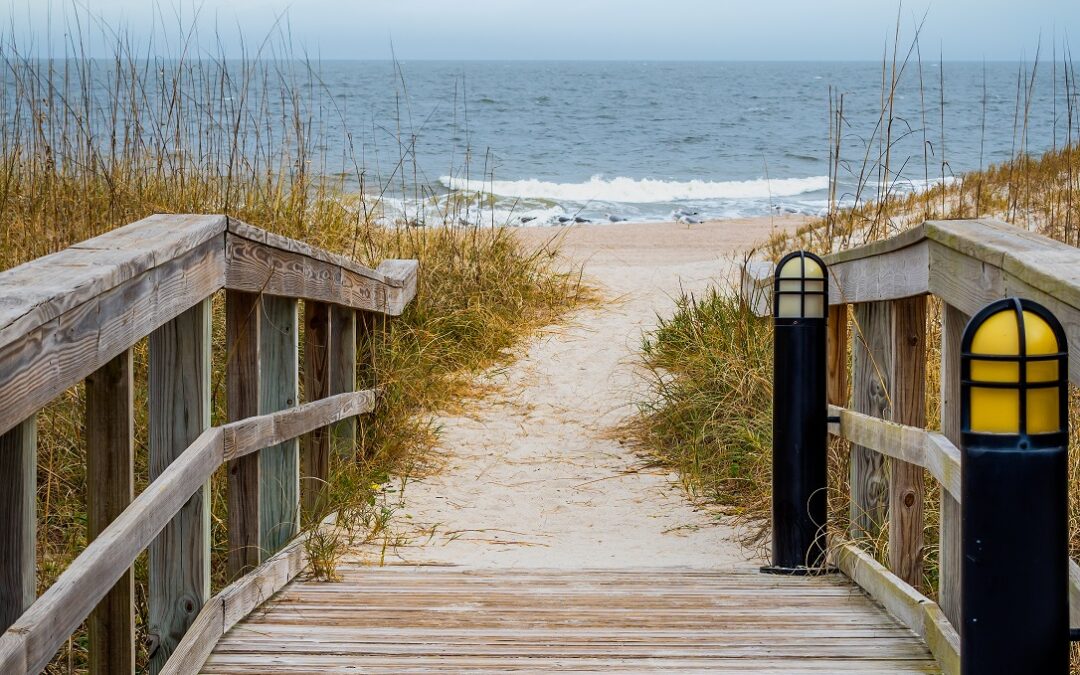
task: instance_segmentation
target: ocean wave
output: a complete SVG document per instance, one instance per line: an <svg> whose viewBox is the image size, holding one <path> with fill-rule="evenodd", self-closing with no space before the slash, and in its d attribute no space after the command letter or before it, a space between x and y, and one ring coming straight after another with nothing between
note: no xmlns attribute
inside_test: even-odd
<svg viewBox="0 0 1080 675"><path fill-rule="evenodd" d="M760 179L740 181L709 181L695 180L683 182L651 179L636 179L621 177L607 179L596 175L588 181L580 183L559 183L533 179L510 181L481 181L443 175L439 182L448 189L472 192L489 193L497 196L579 202L601 201L616 203L652 203L720 199L762 199L772 197L789 197L828 189L828 176L766 180Z"/></svg>

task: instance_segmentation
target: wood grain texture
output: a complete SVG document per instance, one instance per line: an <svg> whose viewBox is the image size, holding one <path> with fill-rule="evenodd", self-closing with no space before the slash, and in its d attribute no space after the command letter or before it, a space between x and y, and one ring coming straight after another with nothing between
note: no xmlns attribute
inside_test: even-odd
<svg viewBox="0 0 1080 675"><path fill-rule="evenodd" d="M203 486L223 460L222 430L212 429L202 434L141 493L137 496L129 507L98 535L44 593L0 639L0 672L7 673L42 670L60 647L85 619L97 604L131 566L140 552L149 546L172 519Z"/></svg>
<svg viewBox="0 0 1080 675"><path fill-rule="evenodd" d="M261 300L259 295L237 291L226 291L226 336L227 354L226 373L227 419L232 422L259 415L260 371ZM260 463L258 454L235 457L228 462L228 534L229 540L228 567L229 579L235 579L259 565L262 547L259 503Z"/></svg>
<svg viewBox="0 0 1080 675"><path fill-rule="evenodd" d="M0 429L7 430L39 409L157 328L218 290L224 281L224 257L219 242L211 240L160 266L154 267L75 307L0 347Z"/></svg>
<svg viewBox="0 0 1080 675"><path fill-rule="evenodd" d="M900 300L890 301L893 349L890 378L892 403L890 419L897 423L919 428L926 427L925 403L926 397L926 331L927 309L926 296L916 296ZM925 494L923 463L911 463L894 459L889 466L889 567L894 574L916 589L921 588L924 539L924 518L923 513Z"/></svg>
<svg viewBox="0 0 1080 675"><path fill-rule="evenodd" d="M848 406L848 354L849 314L847 305L834 305L829 307L828 322L827 375L827 400L829 404L840 406Z"/></svg>
<svg viewBox="0 0 1080 675"><path fill-rule="evenodd" d="M311 402L328 397L330 389L330 304L305 300L304 307L305 341L304 352L304 391L306 401ZM316 428L302 438L301 475L302 510L305 523L322 518L321 510L325 506L323 498L325 485L329 476L330 454L330 430L326 428Z"/></svg>
<svg viewBox="0 0 1080 675"><path fill-rule="evenodd" d="M184 675L198 672L222 636L239 621L247 616L270 598L305 569L308 563L307 549L305 543L310 534L310 530L303 533L244 577L232 583L216 595L207 603L163 670L160 675ZM332 527L336 516L331 516L320 526Z"/></svg>
<svg viewBox="0 0 1080 675"><path fill-rule="evenodd" d="M374 410L376 397L375 390L364 390L357 392L349 392L309 402L271 414L262 415L227 424L221 427L225 435L225 458L229 460L256 452L263 448L297 438L318 429Z"/></svg>
<svg viewBox="0 0 1080 675"><path fill-rule="evenodd" d="M404 286L392 285L380 274L381 279L372 277L370 271L362 273L297 252L276 247L229 233L226 238L226 255L228 259L226 285L229 289L338 304L355 309L377 312L395 316L400 314L415 295L415 272L403 279ZM395 266L394 273L405 273ZM416 261L408 261L412 268Z"/></svg>
<svg viewBox="0 0 1080 675"><path fill-rule="evenodd" d="M10 344L37 328L154 267L160 266L215 239L219 248L224 245L225 216L215 215L181 215L157 214L83 242L62 251L0 273L0 346Z"/></svg>
<svg viewBox="0 0 1080 675"><path fill-rule="evenodd" d="M113 359L86 379L85 419L87 484L92 488L87 490L88 542L92 542L128 507L134 497L134 449L133 352L129 349ZM88 625L90 673L135 673L134 595L134 577L129 567L90 615Z"/></svg>
<svg viewBox="0 0 1080 675"><path fill-rule="evenodd" d="M357 321L356 312L348 308L334 305L330 309L329 391L331 395L356 391L357 375ZM330 429L332 454L341 461L351 462L355 460L356 446L356 419L351 418L335 423Z"/></svg>
<svg viewBox="0 0 1080 675"><path fill-rule="evenodd" d="M263 295L261 303L259 403L260 415L297 407L299 396L298 304L295 299ZM260 468L259 493L261 559L265 559L277 551L296 535L299 528L299 451L297 439L291 438L259 451Z"/></svg>
<svg viewBox="0 0 1080 675"><path fill-rule="evenodd" d="M210 363L211 303L207 300L196 305L151 334L149 342L150 474L152 481L161 475L210 425ZM210 528L209 485L196 491L149 546L149 610L148 633L151 637L150 671L156 673L161 669L210 595Z"/></svg>
<svg viewBox="0 0 1080 675"><path fill-rule="evenodd" d="M0 630L7 630L31 604L36 596L36 470L37 428L36 417L31 417L0 436L0 474L4 482L4 489L0 491Z"/></svg>
<svg viewBox="0 0 1080 675"><path fill-rule="evenodd" d="M889 418L893 346L892 317L890 305L882 302L856 304L854 314L854 330L852 339L853 365L852 385L853 389L852 408L858 412L885 419ZM853 445L851 449L850 477L851 499L851 538L876 538L887 518L888 479L882 455L866 447Z"/></svg>
<svg viewBox="0 0 1080 675"><path fill-rule="evenodd" d="M830 302L853 304L903 298L926 294L929 289L930 266L929 247L927 241L920 241L909 246L882 253L873 259L875 263L869 264L863 259L847 261L832 261L831 256L826 256L830 277Z"/></svg>
<svg viewBox="0 0 1080 675"><path fill-rule="evenodd" d="M780 578L743 570L720 571L677 569L510 570L415 566L362 567L345 565L336 584L296 580L225 634L202 669L203 673L418 672L531 671L625 672L936 673L941 671L918 638L837 575L803 578Z"/></svg>
<svg viewBox="0 0 1080 675"><path fill-rule="evenodd" d="M855 544L848 543L838 549L836 557L838 566L844 574L866 591L887 610L926 642L943 672L949 675L960 675L960 641L959 636L938 606L879 563Z"/></svg>
<svg viewBox="0 0 1080 675"><path fill-rule="evenodd" d="M923 467L933 476L948 493L956 495L960 494L960 456L958 448L941 434L920 428L903 425L835 406L829 406L829 415L839 417L839 425L831 425L830 432L845 440L873 450L886 456Z"/></svg>
<svg viewBox="0 0 1080 675"><path fill-rule="evenodd" d="M959 632L962 625L960 589L961 561L961 534L960 491L958 486L954 492L942 494L940 507L939 544L939 581L938 596L942 610ZM963 331L969 319L967 315L952 305L944 304L942 312L941 378L941 433L957 446L960 442L960 348ZM957 452L958 467L960 459Z"/></svg>

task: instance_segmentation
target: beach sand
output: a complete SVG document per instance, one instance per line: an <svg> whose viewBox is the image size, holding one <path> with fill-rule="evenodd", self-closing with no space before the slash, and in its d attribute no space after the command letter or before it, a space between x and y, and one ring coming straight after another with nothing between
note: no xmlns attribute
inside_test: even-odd
<svg viewBox="0 0 1080 675"><path fill-rule="evenodd" d="M678 292L702 293L710 284L728 284L747 250L777 228L794 228L806 219L788 217L720 221L688 226L673 223L586 225L563 228L519 228L513 234L537 247L558 236L566 259L583 264L586 278L606 296L600 306L579 310L563 325L550 327L520 350L520 359L481 377L494 393L466 405L464 414L440 417L441 437L433 472L411 479L404 490L404 508L395 519L394 531L408 540L386 551L371 546L362 556L370 561L377 555L393 563L444 563L483 567L635 567L678 566L718 568L756 564L755 554L736 545L732 531L713 510L690 503L673 472L650 466L641 453L626 445L613 430L633 413L644 391L644 382L634 365L644 332L656 325L657 315L670 316Z"/></svg>

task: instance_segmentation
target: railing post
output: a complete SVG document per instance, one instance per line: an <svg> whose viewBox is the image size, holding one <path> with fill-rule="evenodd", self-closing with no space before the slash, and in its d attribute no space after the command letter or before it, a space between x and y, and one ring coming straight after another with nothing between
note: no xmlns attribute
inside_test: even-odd
<svg viewBox="0 0 1080 675"><path fill-rule="evenodd" d="M959 448L960 442L960 347L963 331L969 317L954 306L943 304L941 320L941 413L941 433ZM939 576L938 599L940 607L955 629L960 633L962 625L960 593L961 568L960 547L960 503L942 488L940 500L939 545Z"/></svg>
<svg viewBox="0 0 1080 675"><path fill-rule="evenodd" d="M329 394L330 381L330 309L328 304L309 300L304 303L305 342L304 347L304 385L305 399L310 402L325 397ZM326 482L329 476L330 446L330 429L320 428L304 436L302 458L302 488L304 518L321 519Z"/></svg>
<svg viewBox="0 0 1080 675"><path fill-rule="evenodd" d="M207 298L151 333L149 343L150 479L155 480L210 424L210 371L211 309ZM209 485L198 490L165 527L149 547L149 600L150 672L158 673L210 596Z"/></svg>
<svg viewBox="0 0 1080 675"><path fill-rule="evenodd" d="M847 304L830 305L828 319L828 354L827 377L827 399L829 404L844 407L848 405L848 365L847 358L849 317Z"/></svg>
<svg viewBox="0 0 1080 675"><path fill-rule="evenodd" d="M227 418L231 422L259 415L261 300L259 294L231 290L226 292L226 359ZM259 485L260 481L260 453L256 452L231 460L228 464L228 534L229 538L228 569L230 579L236 579L257 566L261 561Z"/></svg>
<svg viewBox="0 0 1080 675"><path fill-rule="evenodd" d="M925 427L926 336L926 296L915 296L890 302L893 328L891 372L888 379L891 383L891 421L920 428ZM923 514L925 494L924 471L922 467L893 458L890 462L889 499L889 566L891 571L911 586L918 589L922 586L922 570L924 535L924 519Z"/></svg>
<svg viewBox="0 0 1080 675"><path fill-rule="evenodd" d="M87 463L88 541L92 541L132 502L134 476L133 351L128 349L86 378L85 422ZM89 616L89 649L90 672L96 674L135 673L134 610L134 579L130 567Z"/></svg>
<svg viewBox="0 0 1080 675"><path fill-rule="evenodd" d="M5 631L32 603L36 595L36 457L37 435L36 416L32 416L0 436L0 474L7 483L0 492L0 631Z"/></svg>
<svg viewBox="0 0 1080 675"><path fill-rule="evenodd" d="M855 304L854 318L856 330L853 335L853 410L880 418L888 417L892 347L891 309L887 302L868 302ZM868 448L851 445L850 479L851 499L850 534L853 539L876 539L886 519L887 511L888 480L884 470L884 459L882 455Z"/></svg>
<svg viewBox="0 0 1080 675"><path fill-rule="evenodd" d="M357 378L357 321L356 312L349 308L332 304L330 311L329 395L333 395L355 391ZM331 431L333 449L334 455L345 461L354 461L356 438L356 418L350 418L334 424Z"/></svg>
<svg viewBox="0 0 1080 675"><path fill-rule="evenodd" d="M264 296L261 301L260 356L259 401L260 415L275 412L298 405L298 304L295 299L275 296ZM298 440L294 439L259 451L260 540L264 559L276 552L297 534L299 527L299 449Z"/></svg>

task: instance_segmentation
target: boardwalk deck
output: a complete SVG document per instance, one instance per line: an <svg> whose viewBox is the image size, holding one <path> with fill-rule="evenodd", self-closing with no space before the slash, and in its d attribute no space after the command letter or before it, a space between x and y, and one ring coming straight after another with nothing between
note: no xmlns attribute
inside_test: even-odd
<svg viewBox="0 0 1080 675"><path fill-rule="evenodd" d="M683 568L566 570L488 569L442 566L346 567L337 583L297 580L223 637L202 671L209 674L294 673L560 672L574 672L877 673L940 673L924 644L842 576L795 578L761 575L751 568L717 571Z"/></svg>

